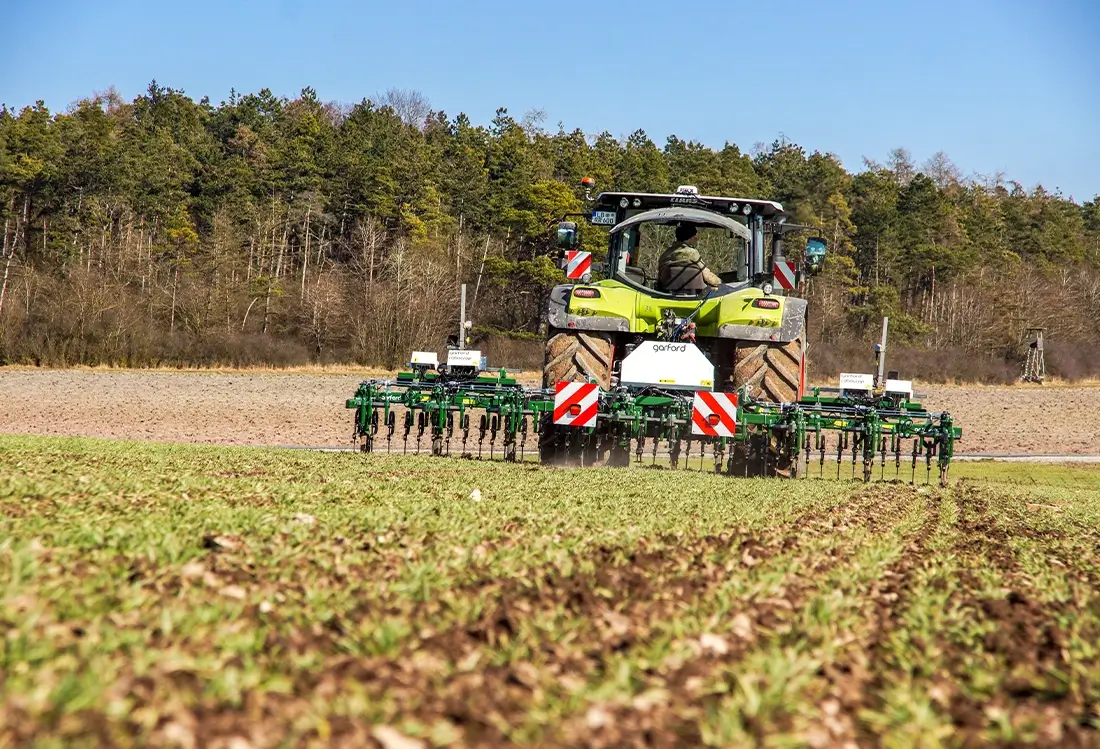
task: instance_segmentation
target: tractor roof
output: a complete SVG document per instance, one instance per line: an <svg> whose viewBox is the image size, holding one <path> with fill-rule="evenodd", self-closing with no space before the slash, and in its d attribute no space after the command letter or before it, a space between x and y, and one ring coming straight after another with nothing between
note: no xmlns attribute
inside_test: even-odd
<svg viewBox="0 0 1100 749"><path fill-rule="evenodd" d="M751 239L751 232L746 226L727 214L718 213L711 210L703 210L695 208L679 207L670 207L651 210L636 214L619 223L612 230L612 234L617 233L631 226L643 223L677 224L683 222L695 224L705 224L725 229L746 240Z"/></svg>
<svg viewBox="0 0 1100 749"><path fill-rule="evenodd" d="M691 186L683 186L672 194L659 194L639 192L606 192L598 194L596 201L599 207L613 208L654 209L666 207L687 207L735 216L760 215L769 220L785 215L783 207L779 202L748 198L709 196L699 195ZM625 206L621 204L624 199L628 202Z"/></svg>

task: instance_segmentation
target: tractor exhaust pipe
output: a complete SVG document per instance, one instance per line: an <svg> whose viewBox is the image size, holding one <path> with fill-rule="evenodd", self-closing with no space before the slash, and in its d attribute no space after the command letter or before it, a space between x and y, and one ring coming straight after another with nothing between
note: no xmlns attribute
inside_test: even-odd
<svg viewBox="0 0 1100 749"><path fill-rule="evenodd" d="M772 251L769 272L774 274L774 269L776 264L785 260L785 243L780 233L775 233L773 237Z"/></svg>

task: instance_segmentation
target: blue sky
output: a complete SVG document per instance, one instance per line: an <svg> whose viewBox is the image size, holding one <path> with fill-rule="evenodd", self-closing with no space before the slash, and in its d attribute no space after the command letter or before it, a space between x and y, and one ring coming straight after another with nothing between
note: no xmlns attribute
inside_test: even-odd
<svg viewBox="0 0 1100 749"><path fill-rule="evenodd" d="M661 146L669 133L718 147L728 140L746 150L782 135L812 150L835 152L850 170L859 170L864 156L881 160L897 145L909 149L918 163L943 149L967 175L1003 173L1030 188L1040 183L1081 201L1100 193L1100 3L1093 0L996 0L741 3L731 2L490 2L403 2L191 0L187 2L7 0L0 80L0 101L18 108L41 98L54 110L113 84L127 99L143 91L150 80L220 102L234 88L243 93L266 87L288 97L311 85L322 99L354 103L392 87L419 90L438 109L486 124L500 105L518 117L531 108L546 111L546 126L625 135L641 127Z"/></svg>

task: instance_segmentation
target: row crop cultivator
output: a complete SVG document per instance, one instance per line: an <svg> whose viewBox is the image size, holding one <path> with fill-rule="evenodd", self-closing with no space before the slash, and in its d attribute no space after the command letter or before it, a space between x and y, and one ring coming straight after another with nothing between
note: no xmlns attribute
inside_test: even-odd
<svg viewBox="0 0 1100 749"><path fill-rule="evenodd" d="M955 442L962 435L948 413L932 414L904 393L816 390L794 403L768 403L741 392L728 395L720 410L699 402L703 392L624 387L609 391L594 389L595 409L581 427L564 423L569 419L568 383L549 389L523 387L505 372L466 378L416 371L399 374L396 379L364 381L346 406L354 411L354 436L363 452L415 453L522 462L534 455L551 464L627 466L633 463L656 465L659 458L671 468L691 468L744 476L775 475L793 477L831 474L834 461L837 478L847 473L868 480L900 477L904 466L912 483L921 463L928 481L934 467L942 485L946 482Z"/></svg>

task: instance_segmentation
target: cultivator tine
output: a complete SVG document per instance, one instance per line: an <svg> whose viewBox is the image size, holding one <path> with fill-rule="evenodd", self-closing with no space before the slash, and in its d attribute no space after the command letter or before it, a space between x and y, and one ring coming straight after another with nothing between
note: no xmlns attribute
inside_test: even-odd
<svg viewBox="0 0 1100 749"><path fill-rule="evenodd" d="M407 454L407 444L413 423L413 414L411 410L405 412L404 423L404 433L403 437L404 439L403 454Z"/></svg>
<svg viewBox="0 0 1100 749"><path fill-rule="evenodd" d="M462 413L460 417L460 427L462 431L462 453L463 457L468 456L467 445L470 427L469 414Z"/></svg>
<svg viewBox="0 0 1100 749"><path fill-rule="evenodd" d="M483 445L486 434L488 430L488 418L486 414L481 414L479 421L478 450L477 460L481 460L483 455Z"/></svg>
<svg viewBox="0 0 1100 749"><path fill-rule="evenodd" d="M517 434L512 428L511 416L501 417L504 421L504 460L508 462L515 462L517 453Z"/></svg>
<svg viewBox="0 0 1100 749"><path fill-rule="evenodd" d="M884 481L886 460L887 444L887 440L884 435L880 440L880 456L881 460L880 469L880 481Z"/></svg>
<svg viewBox="0 0 1100 749"><path fill-rule="evenodd" d="M826 447L826 439L824 433L817 433L817 447L820 453L819 477L823 479Z"/></svg>
<svg viewBox="0 0 1100 749"><path fill-rule="evenodd" d="M499 417L496 413L490 416L490 459L494 459L495 443L497 438L497 434L499 426Z"/></svg>
<svg viewBox="0 0 1100 749"><path fill-rule="evenodd" d="M390 411L386 418L387 434L387 453L392 453L392 439L394 435L396 423L396 412Z"/></svg>
<svg viewBox="0 0 1100 749"><path fill-rule="evenodd" d="M916 440L913 441L912 455L911 476L910 485L915 484L915 474L918 455L919 447L919 442Z"/></svg>
<svg viewBox="0 0 1100 749"><path fill-rule="evenodd" d="M426 412L422 410L417 412L417 435L416 454L419 455L421 448L421 442L428 421Z"/></svg>

